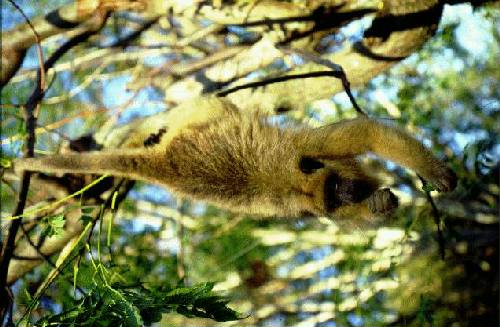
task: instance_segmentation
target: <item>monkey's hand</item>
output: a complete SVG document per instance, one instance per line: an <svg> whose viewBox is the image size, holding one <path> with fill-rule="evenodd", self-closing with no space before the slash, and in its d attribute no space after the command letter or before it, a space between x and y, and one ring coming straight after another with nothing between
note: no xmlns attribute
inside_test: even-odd
<svg viewBox="0 0 500 327"><path fill-rule="evenodd" d="M392 213L398 206L398 198L391 192L389 188L377 189L367 200L369 210L373 213L378 213L386 215Z"/></svg>
<svg viewBox="0 0 500 327"><path fill-rule="evenodd" d="M444 165L444 163L439 163L426 171L426 175L422 177L435 188L438 192L449 192L456 188L457 182L457 177L453 170Z"/></svg>

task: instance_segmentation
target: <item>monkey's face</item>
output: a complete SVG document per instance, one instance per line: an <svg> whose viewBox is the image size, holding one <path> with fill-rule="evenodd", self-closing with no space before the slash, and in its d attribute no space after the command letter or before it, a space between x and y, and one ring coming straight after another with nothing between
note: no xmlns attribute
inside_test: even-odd
<svg viewBox="0 0 500 327"><path fill-rule="evenodd" d="M377 189L377 184L375 180L363 173L357 161L351 159L330 161L317 159L303 155L299 160L298 167L301 176L300 181L302 185L299 189L304 196L301 202L306 208L303 213L328 216L334 215L336 210L340 207L348 205L354 205L361 202L370 196Z"/></svg>

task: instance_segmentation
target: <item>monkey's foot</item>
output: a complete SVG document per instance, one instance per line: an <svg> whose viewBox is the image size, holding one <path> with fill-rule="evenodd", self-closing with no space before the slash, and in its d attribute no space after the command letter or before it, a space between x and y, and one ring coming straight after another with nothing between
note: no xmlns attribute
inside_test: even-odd
<svg viewBox="0 0 500 327"><path fill-rule="evenodd" d="M435 168L429 175L427 178L424 177L425 180L431 184L434 188L440 192L449 192L456 188L457 182L457 177L453 170L443 165Z"/></svg>
<svg viewBox="0 0 500 327"><path fill-rule="evenodd" d="M373 213L379 213L388 214L395 210L398 206L398 198L391 192L389 188L385 188L383 189L379 189L374 192L368 199L368 206L369 210Z"/></svg>

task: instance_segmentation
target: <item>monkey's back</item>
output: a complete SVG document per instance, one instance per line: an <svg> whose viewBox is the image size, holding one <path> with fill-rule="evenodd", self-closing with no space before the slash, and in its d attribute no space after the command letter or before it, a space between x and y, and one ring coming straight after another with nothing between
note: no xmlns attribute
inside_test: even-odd
<svg viewBox="0 0 500 327"><path fill-rule="evenodd" d="M284 206L283 199L278 195L282 194L292 185L294 176L293 171L299 157L297 150L297 134L294 129L275 126L269 123L265 118L232 112L222 119L214 120L210 122L193 126L173 138L166 147L165 158L165 166L168 175L176 176L169 185L174 191L191 196L197 199L214 202L223 207L237 211L241 207L257 206L254 211L273 211L262 208L266 206Z"/></svg>

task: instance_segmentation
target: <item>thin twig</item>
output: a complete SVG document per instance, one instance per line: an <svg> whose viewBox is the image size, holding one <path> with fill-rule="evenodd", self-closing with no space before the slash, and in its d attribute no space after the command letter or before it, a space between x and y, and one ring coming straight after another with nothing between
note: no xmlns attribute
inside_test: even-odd
<svg viewBox="0 0 500 327"><path fill-rule="evenodd" d="M69 123L75 119L90 116L95 116L100 113L104 113L108 110L103 108L99 109L82 111L72 116L64 118L58 121L56 121L44 126L37 127L35 131L37 135L47 132L52 132L56 129ZM18 134L0 141L1 145L9 144L20 139L22 135Z"/></svg>
<svg viewBox="0 0 500 327"><path fill-rule="evenodd" d="M374 9L362 9L357 11L349 12L338 12L334 10L342 6L337 6L328 12L324 12L318 8L312 12L308 15L298 16L294 16L275 18L269 18L261 19L253 21L247 21L248 16L243 23L234 23L226 24L227 26L244 27L267 26L279 25L283 25L288 23L307 22L312 22L317 23L326 20L331 20L334 13L337 17L341 16L349 16L356 12L356 14L359 12L363 14L371 13L375 11Z"/></svg>
<svg viewBox="0 0 500 327"><path fill-rule="evenodd" d="M62 270L58 267L53 262L48 255L44 254L40 249L40 247L36 245L30 237L23 225L22 224L21 229L27 241L30 245L30 246L34 248L38 255L54 269L58 270L59 273L62 273ZM75 285L77 290L82 294L86 295L86 293L80 286L76 285ZM30 257L28 258L23 259L25 260L40 260L40 258L38 257ZM63 279L68 282L70 285L74 285L72 281L66 278ZM23 260L22 257L21 260ZM21 258L16 258L19 259Z"/></svg>
<svg viewBox="0 0 500 327"><path fill-rule="evenodd" d="M19 109L23 109L24 107L24 105L18 104L0 104L0 109L10 109L8 108L19 110Z"/></svg>
<svg viewBox="0 0 500 327"><path fill-rule="evenodd" d="M291 54L298 54L302 57L307 60L326 67L330 69L338 74L338 78L340 78L344 89L350 101L357 112L363 116L367 116L364 110L362 110L355 100L350 88L350 83L347 78L347 76L342 66L331 61L323 58L313 53L298 49L294 49L292 50L284 48L280 48L286 53Z"/></svg>
<svg viewBox="0 0 500 327"><path fill-rule="evenodd" d="M159 19L159 17L157 17L152 19L145 22L141 27L122 38L118 39L110 45L103 48L111 47L109 48L112 48L119 47L124 48L129 45L132 41L136 39L145 31L155 24Z"/></svg>
<svg viewBox="0 0 500 327"><path fill-rule="evenodd" d="M26 15L22 9L12 0L8 0L21 14L29 26L35 36L36 41L37 53L40 69L40 87L43 91L45 88L45 74L46 70L44 66L44 61L43 52L41 46L41 38L37 32L29 18ZM37 111L39 111L39 107L37 107Z"/></svg>
<svg viewBox="0 0 500 327"><path fill-rule="evenodd" d="M244 89L264 86L275 83L284 82L289 80L298 79L310 78L323 77L331 77L340 78L347 94L356 111L360 114L365 116L367 115L359 106L356 102L350 90L350 85L348 81L344 72L334 71L318 71L309 73L288 75L271 78L266 79L262 81L248 83L224 90L217 93L217 96L224 97L231 93Z"/></svg>
<svg viewBox="0 0 500 327"><path fill-rule="evenodd" d="M135 183L133 180L121 179L117 185L106 199L104 203L104 209L108 209L111 208L111 203L112 205L113 201L116 208L126 197L129 192L133 187ZM90 239L94 228L96 224L100 217L99 215L95 217L86 242L90 245ZM123 189L116 197L114 196L115 192L118 192L121 188Z"/></svg>
<svg viewBox="0 0 500 327"><path fill-rule="evenodd" d="M441 228L441 216L439 211L430 193L431 192L424 187L428 184L427 183L420 175L417 175L423 184L424 186L423 190L429 203L430 203L432 209L432 213L434 221L437 227L437 239L439 247L439 251L441 259L444 260L445 258L445 240L442 229Z"/></svg>
<svg viewBox="0 0 500 327"><path fill-rule="evenodd" d="M106 199L104 203L102 208L97 215L93 218L91 227L90 228L89 233L87 237L86 242L90 248L91 244L90 241L95 227L100 218L104 215L104 210L111 207L113 202L116 208L126 197L129 192L133 187L135 185L135 181L125 179L121 179L118 183L110 193L110 195ZM77 261L76 265L79 266L82 258L84 248L82 247L78 255ZM118 192L123 185L123 191L119 193L116 197L114 196L115 192ZM98 240L99 243L102 240Z"/></svg>

